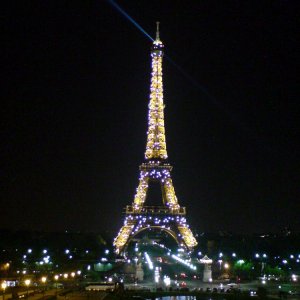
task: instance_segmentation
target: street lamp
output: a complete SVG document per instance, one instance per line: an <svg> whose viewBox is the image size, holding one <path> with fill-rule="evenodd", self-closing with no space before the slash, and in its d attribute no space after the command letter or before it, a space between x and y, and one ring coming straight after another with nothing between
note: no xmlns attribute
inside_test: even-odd
<svg viewBox="0 0 300 300"><path fill-rule="evenodd" d="M223 260L219 259L218 262L220 265L220 271L221 269Z"/></svg>
<svg viewBox="0 0 300 300"><path fill-rule="evenodd" d="M212 278L209 278L210 288L212 291L212 286L213 282Z"/></svg>
<svg viewBox="0 0 300 300"><path fill-rule="evenodd" d="M59 275L55 275L54 277L56 284L55 282L56 293L56 297L57 295L58 283L57 282L59 278Z"/></svg>
<svg viewBox="0 0 300 300"><path fill-rule="evenodd" d="M25 284L27 288L27 299L29 295L29 289L28 291L29 287L29 284L30 286L31 280L30 279L26 279L25 282Z"/></svg>
<svg viewBox="0 0 300 300"><path fill-rule="evenodd" d="M42 284L44 285L43 288L43 297L45 295L45 291L46 287L45 289L45 284L47 280L47 277L43 276L41 279Z"/></svg>
<svg viewBox="0 0 300 300"><path fill-rule="evenodd" d="M1 287L3 291L3 300L5 300L5 290L7 286L6 281L3 281L1 285Z"/></svg>

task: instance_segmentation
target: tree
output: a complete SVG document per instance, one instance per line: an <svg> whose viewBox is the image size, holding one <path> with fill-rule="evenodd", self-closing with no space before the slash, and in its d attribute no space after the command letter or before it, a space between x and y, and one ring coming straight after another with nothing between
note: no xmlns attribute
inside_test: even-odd
<svg viewBox="0 0 300 300"><path fill-rule="evenodd" d="M269 275L274 275L276 277L282 277L280 278L286 277L287 273L283 270L281 269L277 266L273 267L269 265L266 265L265 269L265 273Z"/></svg>
<svg viewBox="0 0 300 300"><path fill-rule="evenodd" d="M254 276L255 278L254 270L254 266L252 262L248 262L243 260L240 260L235 263L233 267L233 274L238 277L244 279L252 279Z"/></svg>

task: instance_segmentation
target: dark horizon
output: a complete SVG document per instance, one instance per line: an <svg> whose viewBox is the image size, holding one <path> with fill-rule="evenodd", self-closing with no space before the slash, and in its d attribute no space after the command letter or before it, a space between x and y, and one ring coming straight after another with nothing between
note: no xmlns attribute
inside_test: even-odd
<svg viewBox="0 0 300 300"><path fill-rule="evenodd" d="M1 209L0 228L52 231L108 231L117 234L123 220L123 208L132 203L139 176L138 166L144 161L150 81L150 53L151 41L116 10L108 1L74 2L55 1L39 3L30 2L7 5L3 9L4 43L2 61L3 98L1 122ZM219 232L250 233L279 232L285 227L300 233L299 182L299 92L297 88L298 69L297 20L296 8L293 2L283 1L242 3L233 1L227 3L188 1L188 4L169 1L122 1L116 2L151 35L155 34L155 22L159 19L161 26L161 38L165 45L165 57L163 65L166 138L169 161L173 167L172 178L180 205L186 206L188 224L198 232Z"/></svg>

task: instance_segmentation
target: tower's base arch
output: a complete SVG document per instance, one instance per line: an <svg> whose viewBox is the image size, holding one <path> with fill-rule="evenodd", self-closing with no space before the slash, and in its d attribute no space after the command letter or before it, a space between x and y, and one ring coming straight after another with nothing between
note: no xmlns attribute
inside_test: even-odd
<svg viewBox="0 0 300 300"><path fill-rule="evenodd" d="M126 208L127 215L125 219L124 224L114 242L115 249L117 254L124 254L124 251L130 241L139 233L151 228L155 229L159 229L167 233L175 240L179 247L189 251L192 250L195 245L195 240L189 227L186 223L185 214L185 210L173 212L168 208L164 207L148 207L144 206L142 211L136 213L129 207Z"/></svg>
<svg viewBox="0 0 300 300"><path fill-rule="evenodd" d="M177 236L176 232L173 230L168 228L164 228L160 226L146 226L148 227L141 228L133 234L129 238L122 251L124 254L129 252L127 251L134 246L130 247L128 246L138 244L143 245L143 247L147 246L164 245L168 248L181 247L180 241Z"/></svg>

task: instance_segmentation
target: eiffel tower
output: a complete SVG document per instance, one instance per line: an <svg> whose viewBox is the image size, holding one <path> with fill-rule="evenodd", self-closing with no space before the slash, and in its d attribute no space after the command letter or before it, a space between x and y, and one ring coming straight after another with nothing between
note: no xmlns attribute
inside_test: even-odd
<svg viewBox="0 0 300 300"><path fill-rule="evenodd" d="M186 208L180 206L177 199L171 177L172 166L167 161L168 156L166 146L164 119L163 85L162 76L162 63L164 52L164 46L159 37L159 22L157 22L156 38L153 43L151 51L152 65L149 108L148 113L148 124L147 139L145 155L145 162L139 167L140 171L139 184L132 205L126 207L124 223L114 241L115 253L120 254L125 253L126 248L130 241L140 232L152 228L159 229L165 231L174 238L178 245L190 251L198 244L186 221ZM160 183L162 197L162 206L145 206L149 184L152 181Z"/></svg>

